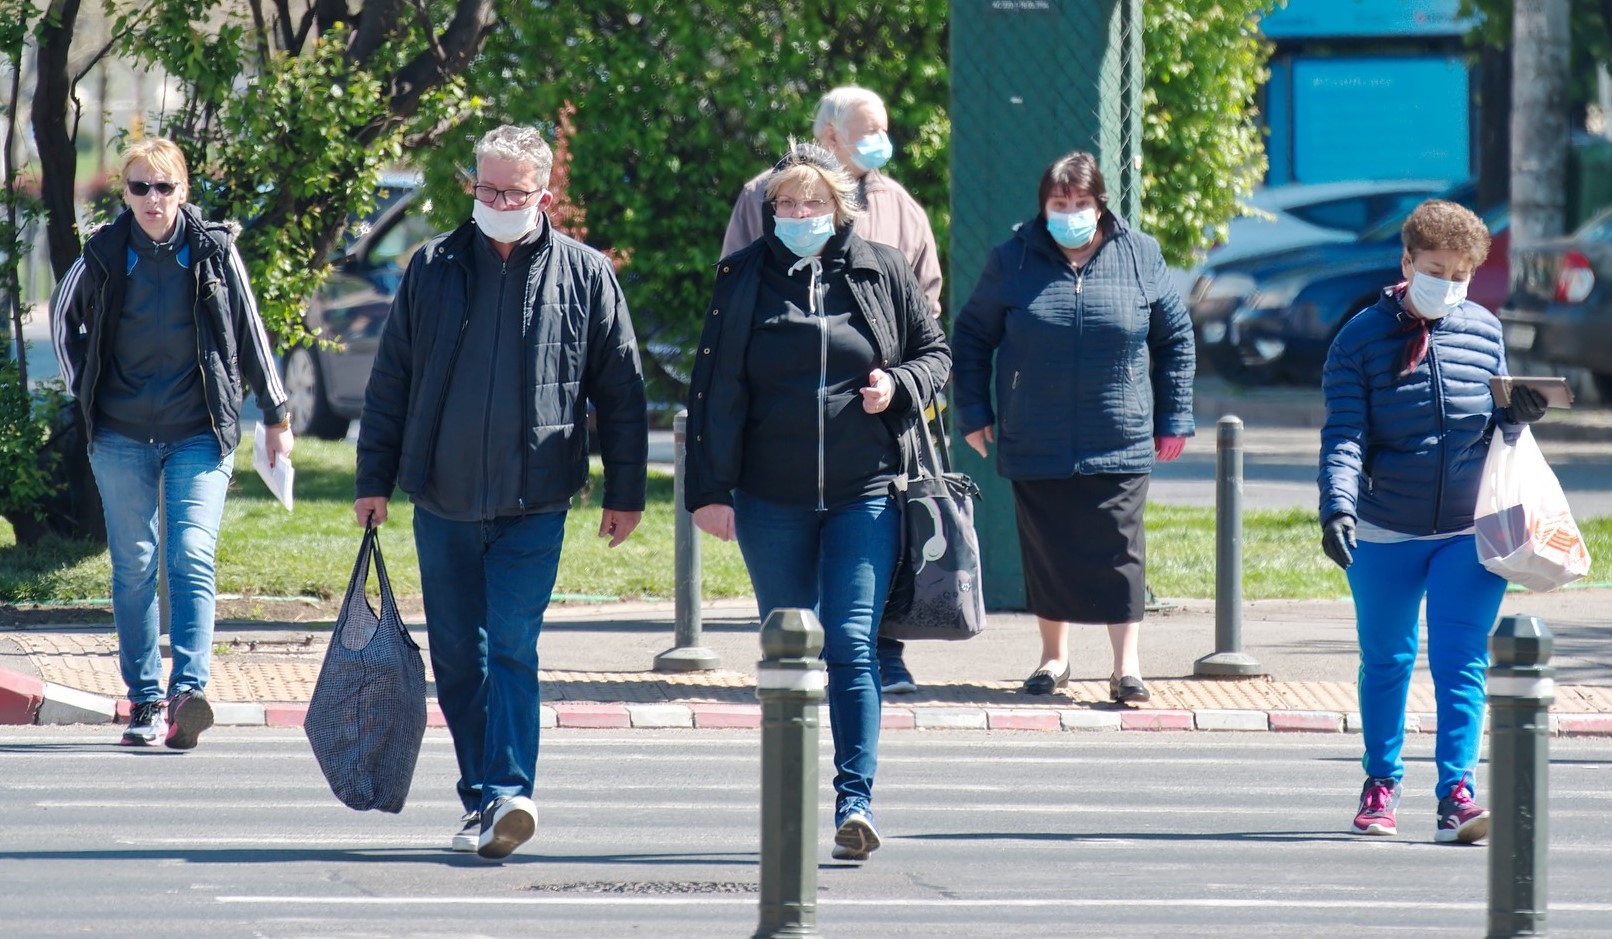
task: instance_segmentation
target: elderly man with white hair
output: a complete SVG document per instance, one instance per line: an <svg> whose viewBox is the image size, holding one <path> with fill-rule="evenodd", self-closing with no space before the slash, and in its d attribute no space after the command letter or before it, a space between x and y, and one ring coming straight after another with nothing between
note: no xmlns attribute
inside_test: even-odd
<svg viewBox="0 0 1612 939"><path fill-rule="evenodd" d="M881 171L894 154L886 106L876 93L857 86L840 86L826 93L819 102L813 127L814 140L830 151L856 180L858 200L863 209L852 230L864 240L894 247L909 261L932 315L939 318L942 277L933 233L925 209L896 181ZM765 185L772 172L768 169L747 182L735 201L722 246L722 256L728 256L762 237ZM918 687L903 660L903 643L880 636L877 647L882 690L887 693L911 693Z"/></svg>
<svg viewBox="0 0 1612 939"><path fill-rule="evenodd" d="M612 265L603 255L555 230L547 217L552 152L537 129L504 125L478 141L472 218L422 247L410 261L388 317L367 388L358 441L355 513L359 525L383 523L394 487L400 487L414 504L413 524L437 697L452 737L460 776L456 789L466 812L450 846L492 859L504 858L534 834L537 817L532 798L539 739L538 637L555 582L570 499L588 480L588 404L594 407L604 474L600 535L614 547L626 540L640 521L646 495L647 425L646 397L632 323Z"/></svg>

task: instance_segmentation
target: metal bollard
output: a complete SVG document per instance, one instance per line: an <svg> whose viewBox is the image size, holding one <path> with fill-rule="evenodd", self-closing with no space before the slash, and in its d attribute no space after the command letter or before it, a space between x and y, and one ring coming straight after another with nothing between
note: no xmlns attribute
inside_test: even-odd
<svg viewBox="0 0 1612 939"><path fill-rule="evenodd" d="M1241 650L1242 562L1243 532L1242 502L1243 486L1243 423L1237 416L1224 416L1217 422L1215 616L1215 652L1195 661L1195 674L1203 676L1248 676L1265 674L1257 659Z"/></svg>
<svg viewBox="0 0 1612 939"><path fill-rule="evenodd" d="M816 928L818 751L821 704L826 692L826 667L820 658L824 633L813 611L802 609L780 609L770 612L759 634L764 656L758 666L757 694L762 703L762 743L759 925L752 939L820 936Z"/></svg>
<svg viewBox="0 0 1612 939"><path fill-rule="evenodd" d="M1543 620L1533 616L1504 616L1488 637L1492 663L1487 674L1487 697L1491 718L1491 824L1489 851L1488 939L1547 936L1549 709L1554 699L1554 669L1548 666L1553 646L1553 635Z"/></svg>
<svg viewBox="0 0 1612 939"><path fill-rule="evenodd" d="M720 668L720 655L702 645L701 596L702 573L699 534L684 503L686 468L686 410L679 410L674 419L674 571L675 647L656 655L652 668L659 672L686 672Z"/></svg>

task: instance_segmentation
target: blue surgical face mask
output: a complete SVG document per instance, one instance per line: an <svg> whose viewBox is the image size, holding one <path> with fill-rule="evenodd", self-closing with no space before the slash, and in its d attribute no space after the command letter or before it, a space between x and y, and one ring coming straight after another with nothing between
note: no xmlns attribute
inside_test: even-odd
<svg viewBox="0 0 1612 939"><path fill-rule="evenodd" d="M1098 215L1096 209L1088 208L1072 213L1047 212L1047 226L1049 233L1060 246L1071 249L1083 247L1091 242L1096 232Z"/></svg>
<svg viewBox="0 0 1612 939"><path fill-rule="evenodd" d="M830 213L825 215L801 218L775 216L775 232L786 247L798 256L804 258L818 255L834 233L834 214Z"/></svg>
<svg viewBox="0 0 1612 939"><path fill-rule="evenodd" d="M886 132L882 131L876 134L864 137L856 141L851 159L863 171L876 170L883 166L893 156L893 146Z"/></svg>

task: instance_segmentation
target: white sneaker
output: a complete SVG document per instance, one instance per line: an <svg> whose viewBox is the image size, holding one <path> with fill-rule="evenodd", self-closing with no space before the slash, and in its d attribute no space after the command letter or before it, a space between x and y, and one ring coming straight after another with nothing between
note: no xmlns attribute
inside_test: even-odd
<svg viewBox="0 0 1612 939"><path fill-rule="evenodd" d="M513 853L515 849L533 836L537 821L535 805L531 799L523 796L499 797L481 815L481 829L476 851L480 857L491 859L502 859Z"/></svg>
<svg viewBox="0 0 1612 939"><path fill-rule="evenodd" d="M465 814L461 819L461 827L453 836L451 840L451 850L455 852L473 853L477 851L480 833L480 813L472 811Z"/></svg>
<svg viewBox="0 0 1612 939"><path fill-rule="evenodd" d="M163 700L133 704L128 725L122 735L121 744L129 746L154 746L166 736L168 730Z"/></svg>

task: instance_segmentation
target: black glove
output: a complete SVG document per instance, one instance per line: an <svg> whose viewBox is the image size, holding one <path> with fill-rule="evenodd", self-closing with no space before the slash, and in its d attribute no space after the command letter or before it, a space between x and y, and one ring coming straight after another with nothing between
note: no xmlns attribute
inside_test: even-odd
<svg viewBox="0 0 1612 939"><path fill-rule="evenodd" d="M1353 517L1342 513L1333 516L1324 523L1322 545L1327 556L1342 569L1347 570L1352 563L1352 551L1356 546L1355 530L1356 522Z"/></svg>
<svg viewBox="0 0 1612 939"><path fill-rule="evenodd" d="M1540 420L1546 412L1547 406L1545 396L1534 388L1518 385L1512 387L1508 409L1509 417L1512 422L1528 424Z"/></svg>

